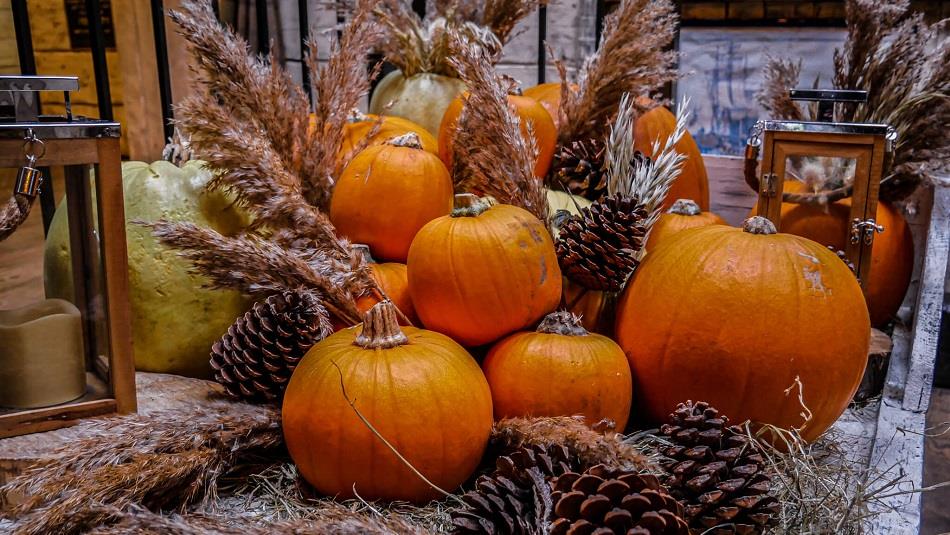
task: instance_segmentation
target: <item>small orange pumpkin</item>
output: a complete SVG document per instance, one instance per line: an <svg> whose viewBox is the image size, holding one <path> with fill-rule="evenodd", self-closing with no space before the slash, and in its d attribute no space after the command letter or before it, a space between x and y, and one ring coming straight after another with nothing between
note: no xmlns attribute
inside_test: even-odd
<svg viewBox="0 0 950 535"><path fill-rule="evenodd" d="M385 143L389 139L412 132L418 135L422 149L433 154L438 154L438 140L423 127L407 119L387 115L382 117L379 129L365 148ZM379 115L354 113L344 126L343 137L338 154L340 158L344 157L358 145L374 128L379 119Z"/></svg>
<svg viewBox="0 0 950 535"><path fill-rule="evenodd" d="M423 150L417 134L410 133L362 151L352 160L340 176L331 198L330 219L340 233L352 241L368 244L374 256L389 261L405 262L410 244L417 231L429 221L452 211L453 183L446 168L436 156Z"/></svg>
<svg viewBox="0 0 950 535"><path fill-rule="evenodd" d="M568 312L554 312L545 317L535 332L520 332L510 335L493 346L483 363L483 368L491 390L496 420L510 417L583 415L590 426L606 418L613 420L620 431L624 428L629 415L632 397L632 381L628 364L623 351L613 340L601 335L589 333L581 324L578 317Z"/></svg>
<svg viewBox="0 0 950 535"><path fill-rule="evenodd" d="M393 303L385 301L374 306L365 316L363 324L337 332L312 347L296 368L286 390L282 410L283 431L288 451L304 478L325 496L354 497L354 491L365 499L400 500L422 503L440 495L409 469L357 415L357 410L407 461L435 485L450 492L471 476L481 459L492 427L491 391L477 363L462 347L444 335L412 327L398 327Z"/></svg>
<svg viewBox="0 0 950 535"><path fill-rule="evenodd" d="M557 140L557 131L551 116L539 102L532 98L519 95L509 95L508 100L521 122L521 133L527 137L528 131L527 124L530 124L538 151L538 157L535 164L534 175L540 178L546 176L551 164ZM452 100L446 110L439 131L439 156L448 168L452 168L452 144L457 123L464 106L466 93Z"/></svg>
<svg viewBox="0 0 950 535"><path fill-rule="evenodd" d="M685 198L694 200L704 211L709 209L709 192L708 179L702 155L696 142L688 131L674 147L686 157L680 176L673 183L664 202L664 208L669 208L675 199ZM657 106L637 118L634 127L634 147L649 157L654 157L652 146L658 138L661 146L675 130L676 116L663 106Z"/></svg>
<svg viewBox="0 0 950 535"><path fill-rule="evenodd" d="M646 247L648 251L652 251L661 243L667 241L672 236L679 232L687 229L717 224L722 225L727 225L726 221L714 213L710 212L703 212L697 203L689 199L677 199L665 213L661 214L651 229Z"/></svg>
<svg viewBox="0 0 950 535"><path fill-rule="evenodd" d="M503 204L493 205L471 194L456 195L456 206L451 215L435 219L420 230L411 246L408 263L409 290L417 314L426 327L448 335L466 346L485 344L534 323L557 306L561 293L561 276L552 240L544 224L526 210Z"/></svg>
<svg viewBox="0 0 950 535"><path fill-rule="evenodd" d="M565 305L568 311L580 317L582 326L589 331L607 336L613 336L615 312L618 294L614 292L591 290L572 282L564 276L562 285Z"/></svg>
<svg viewBox="0 0 950 535"><path fill-rule="evenodd" d="M861 288L847 266L823 245L789 234L779 234L766 218L754 217L747 220L742 228L714 225L682 231L645 258L624 293L617 310L616 337L631 363L637 409L654 422L662 422L681 400L703 399L740 422L747 419L786 428L803 426L802 437L812 441L832 425L844 411L860 383L867 360L870 326ZM797 382L812 419L803 422Z"/></svg>
<svg viewBox="0 0 950 535"><path fill-rule="evenodd" d="M914 266L914 244L909 225L897 209L890 203L879 201L875 221L884 227L884 232L875 235L872 249L870 274L866 286L866 297L872 326L884 326L895 316L903 301L908 289ZM847 198L823 207L809 204L783 203L781 209L781 231L804 237L839 250L846 250L850 227L851 198ZM797 180L786 179L783 190L791 192L805 192L808 186ZM757 210L754 206L752 214Z"/></svg>
<svg viewBox="0 0 950 535"><path fill-rule="evenodd" d="M407 267L403 263L376 263L370 253L369 247L364 244L353 244L352 249L355 253L361 255L371 271L373 278L387 297L413 325L418 325L419 321L415 313L408 291ZM373 294L364 294L356 299L356 307L360 313L364 314L380 301L380 297ZM334 330L338 330L347 326L342 323L334 323ZM400 317L400 324L405 324L404 320Z"/></svg>
<svg viewBox="0 0 950 535"><path fill-rule="evenodd" d="M561 83L545 83L524 89L523 95L535 99L548 111L554 122L556 129L559 129L560 123ZM572 84L572 87L577 88L576 84Z"/></svg>

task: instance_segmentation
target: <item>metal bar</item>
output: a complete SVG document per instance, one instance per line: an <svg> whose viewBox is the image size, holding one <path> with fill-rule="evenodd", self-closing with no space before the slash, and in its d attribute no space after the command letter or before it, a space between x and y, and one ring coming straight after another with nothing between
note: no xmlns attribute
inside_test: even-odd
<svg viewBox="0 0 950 535"><path fill-rule="evenodd" d="M261 55L266 55L270 53L269 30L268 16L267 9L267 0L255 0L256 27L258 51Z"/></svg>
<svg viewBox="0 0 950 535"><path fill-rule="evenodd" d="M86 0L85 4L87 17L89 24L90 41L93 63L98 106L100 118L106 120L113 120L113 115L106 52L101 16L101 4L99 0Z"/></svg>
<svg viewBox="0 0 950 535"><path fill-rule="evenodd" d="M424 18L426 14L426 0L412 0L412 9L420 18Z"/></svg>
<svg viewBox="0 0 950 535"><path fill-rule="evenodd" d="M309 4L308 0L298 0L298 16L299 26L300 48L302 79L302 83L312 105L313 98L310 80L310 73L306 62L302 59L306 57L307 43L310 34L309 15Z"/></svg>
<svg viewBox="0 0 950 535"><path fill-rule="evenodd" d="M545 4L538 7L538 65L537 84L543 84L546 80L546 30L547 8Z"/></svg>
<svg viewBox="0 0 950 535"><path fill-rule="evenodd" d="M596 0L595 9L595 49L599 49L604 23L604 19L606 15L606 6L604 0Z"/></svg>
<svg viewBox="0 0 950 535"><path fill-rule="evenodd" d="M26 75L36 75L36 68L27 1L23 0L12 0L11 4L18 57L21 74ZM54 187L50 167L41 167L40 170L47 179L40 189L40 204L44 230L44 236L48 233L56 208ZM37 95L36 109L37 113L41 113L41 104Z"/></svg>
<svg viewBox="0 0 950 535"><path fill-rule="evenodd" d="M0 91L27 91L31 92L40 91L79 91L79 84L78 77L72 76L38 76L34 74L28 74L24 73L23 75L0 75ZM32 49L29 54L32 56Z"/></svg>
<svg viewBox="0 0 950 535"><path fill-rule="evenodd" d="M163 131L167 140L174 135L174 127L172 123L174 115L171 85L171 78L168 57L167 38L165 24L165 12L162 0L151 0L151 7L153 32L160 97Z"/></svg>

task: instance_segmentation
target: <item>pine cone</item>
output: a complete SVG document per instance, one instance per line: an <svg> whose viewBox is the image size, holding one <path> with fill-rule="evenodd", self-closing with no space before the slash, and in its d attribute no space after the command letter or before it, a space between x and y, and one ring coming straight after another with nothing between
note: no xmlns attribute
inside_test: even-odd
<svg viewBox="0 0 950 535"><path fill-rule="evenodd" d="M604 160L606 152L603 142L592 139L585 141L574 141L569 146L561 147L555 155L552 165L554 176L554 182L574 194L583 196L591 200L598 200L606 190L605 164Z"/></svg>
<svg viewBox="0 0 950 535"><path fill-rule="evenodd" d="M496 462L496 468L492 474L480 476L476 481L475 490L465 493L462 498L467 508L451 512L456 534L517 535L535 532L539 518L547 515L548 511L538 511L536 505L544 502L543 496L538 496L539 491L546 497L548 492L547 479L577 469L579 461L571 458L568 448L558 445L547 446L534 445L523 447L508 455L499 457Z"/></svg>
<svg viewBox="0 0 950 535"><path fill-rule="evenodd" d="M727 426L729 419L704 402L679 404L669 422L660 428L660 434L668 438L673 445L660 449L666 459L661 463L669 475L663 480L673 495L683 504L686 517L695 532L717 534L760 534L772 523L772 517L780 510L780 503L770 493L771 479L765 471L765 461L757 448L737 426Z"/></svg>
<svg viewBox="0 0 950 535"><path fill-rule="evenodd" d="M228 394L236 398L252 401L270 401L281 397L295 367L311 346L331 332L326 313L315 294L307 291L286 291L271 296L254 304L252 308L232 324L225 335L212 346L210 358L215 380L224 386Z"/></svg>
<svg viewBox="0 0 950 535"><path fill-rule="evenodd" d="M629 276L639 263L639 253L644 243L644 237L647 231L645 221L648 215L645 209L634 197L607 197L580 211L580 215L572 216L561 228L557 244L557 254L563 274L576 283L590 290L605 291L620 291Z"/></svg>
<svg viewBox="0 0 950 535"><path fill-rule="evenodd" d="M602 465L597 465L580 474L575 472L566 473L552 480L552 500L554 504L554 518L550 528L551 535L627 534L632 535L686 535L690 531L684 518L682 506L664 490L656 476L621 470L611 470Z"/></svg>

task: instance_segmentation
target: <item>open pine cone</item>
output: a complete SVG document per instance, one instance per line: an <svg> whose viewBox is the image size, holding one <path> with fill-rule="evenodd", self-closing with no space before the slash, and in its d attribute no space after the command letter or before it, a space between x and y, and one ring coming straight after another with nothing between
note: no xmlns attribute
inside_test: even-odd
<svg viewBox="0 0 950 535"><path fill-rule="evenodd" d="M547 446L534 445L522 447L511 454L499 457L496 462L496 468L491 475L481 475L476 481L475 490L465 493L462 498L467 507L451 512L455 534L514 535L534 533L548 511L537 511L537 505L545 500L538 494L547 495L548 478L575 470L580 464L578 460L572 458L567 447L557 445Z"/></svg>
<svg viewBox="0 0 950 535"><path fill-rule="evenodd" d="M686 516L694 532L716 534L761 534L772 522L772 517L779 512L780 504L770 493L771 480L765 469L765 461L756 447L737 426L727 426L729 419L704 402L679 404L670 418L670 423L663 425L659 432L674 444L660 449L666 459L661 463L669 475L664 479L672 494L683 504Z"/></svg>
<svg viewBox="0 0 950 535"><path fill-rule="evenodd" d="M215 380L224 386L230 396L250 401L268 401L280 398L298 362L314 344L332 332L325 311L314 293L306 291L286 291L271 296L254 304L252 308L232 324L225 335L212 346L210 358Z"/></svg>
<svg viewBox="0 0 950 535"><path fill-rule="evenodd" d="M552 165L553 183L567 189L570 193L583 196L591 200L599 200L606 190L607 181L604 158L606 153L603 143L594 139L583 141L574 141L568 146L563 146L555 153Z"/></svg>
<svg viewBox="0 0 950 535"><path fill-rule="evenodd" d="M590 290L605 291L620 291L630 275L639 263L639 252L643 246L647 229L645 225L648 213L636 198L609 196L582 210L580 215L572 216L561 228L556 247L560 266L564 275L574 282Z"/></svg>
<svg viewBox="0 0 950 535"><path fill-rule="evenodd" d="M583 473L569 472L552 479L552 501L554 505L554 518L550 528L551 535L627 534L632 535L686 535L690 531L684 518L682 506L664 490L656 476L621 470L611 470L602 465L596 465Z"/></svg>

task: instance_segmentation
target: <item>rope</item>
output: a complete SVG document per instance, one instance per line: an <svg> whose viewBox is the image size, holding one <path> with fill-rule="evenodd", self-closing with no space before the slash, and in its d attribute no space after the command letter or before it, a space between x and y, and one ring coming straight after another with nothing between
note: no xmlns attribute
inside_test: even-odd
<svg viewBox="0 0 950 535"><path fill-rule="evenodd" d="M782 201L787 203L816 205L823 206L851 196L853 192L853 186L847 185L833 190L817 193L789 192L783 192ZM744 177L746 182L755 192L759 192L760 187L759 178L756 172L758 161L759 146L747 145L744 164Z"/></svg>
<svg viewBox="0 0 950 535"><path fill-rule="evenodd" d="M28 217L33 203L34 198L26 195L18 194L14 194L0 210L0 241L4 240L12 234Z"/></svg>

